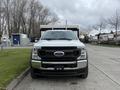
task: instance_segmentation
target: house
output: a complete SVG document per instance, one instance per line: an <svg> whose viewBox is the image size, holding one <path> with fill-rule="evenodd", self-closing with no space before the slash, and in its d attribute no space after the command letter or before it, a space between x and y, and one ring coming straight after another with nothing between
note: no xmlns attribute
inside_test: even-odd
<svg viewBox="0 0 120 90"><path fill-rule="evenodd" d="M116 32L114 32L114 37L115 35L114 40L116 44L120 44L120 30L118 30L117 33L117 38L116 36Z"/></svg>

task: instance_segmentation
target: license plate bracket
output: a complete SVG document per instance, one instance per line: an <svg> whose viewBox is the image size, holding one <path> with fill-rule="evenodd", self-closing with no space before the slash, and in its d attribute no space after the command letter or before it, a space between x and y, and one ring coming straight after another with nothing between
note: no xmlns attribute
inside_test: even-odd
<svg viewBox="0 0 120 90"><path fill-rule="evenodd" d="M57 65L53 68L58 71L59 70L64 70L64 66L60 65Z"/></svg>

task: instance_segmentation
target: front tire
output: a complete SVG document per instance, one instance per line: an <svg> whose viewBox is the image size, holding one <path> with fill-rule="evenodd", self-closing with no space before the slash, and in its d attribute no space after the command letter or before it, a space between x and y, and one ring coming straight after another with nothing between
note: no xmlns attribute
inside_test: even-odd
<svg viewBox="0 0 120 90"><path fill-rule="evenodd" d="M88 76L88 66L87 66L84 71L84 74L80 74L78 77L82 79L86 79Z"/></svg>
<svg viewBox="0 0 120 90"><path fill-rule="evenodd" d="M88 76L88 65L85 69L85 73L80 76L82 79L86 79Z"/></svg>
<svg viewBox="0 0 120 90"><path fill-rule="evenodd" d="M32 79L37 79L39 77L33 72L35 71L31 68L30 72Z"/></svg>

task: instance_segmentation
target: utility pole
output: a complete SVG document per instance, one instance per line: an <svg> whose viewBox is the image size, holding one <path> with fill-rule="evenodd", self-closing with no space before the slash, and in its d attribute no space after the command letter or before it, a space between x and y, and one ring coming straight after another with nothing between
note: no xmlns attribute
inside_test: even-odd
<svg viewBox="0 0 120 90"><path fill-rule="evenodd" d="M67 18L66 20L66 31L67 29Z"/></svg>
<svg viewBox="0 0 120 90"><path fill-rule="evenodd" d="M117 39L117 33L118 29L119 19L118 14L116 9L116 28L115 26L116 30L116 41Z"/></svg>

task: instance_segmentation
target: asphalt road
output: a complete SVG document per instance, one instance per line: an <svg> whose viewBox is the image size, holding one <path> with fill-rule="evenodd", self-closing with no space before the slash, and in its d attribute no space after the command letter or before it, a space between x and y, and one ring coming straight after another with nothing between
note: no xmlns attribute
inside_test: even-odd
<svg viewBox="0 0 120 90"><path fill-rule="evenodd" d="M87 79L81 79L77 77L56 77L48 78L46 77L37 79L33 79L29 76L31 75L26 76L24 80L14 89L17 90L120 90L120 48L116 48L104 47L88 45L87 46L89 57L89 75Z"/></svg>

